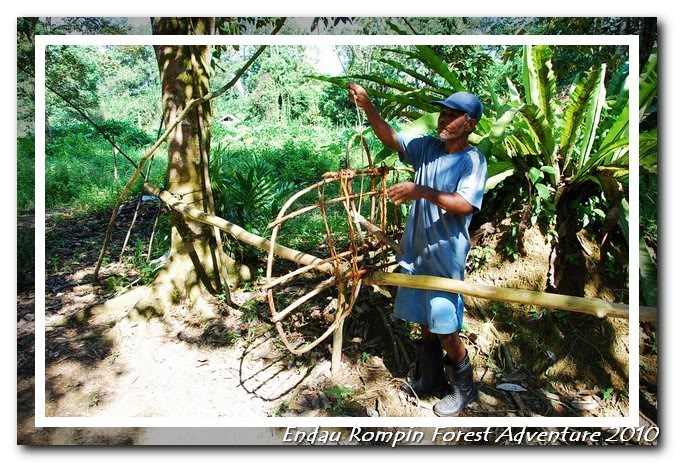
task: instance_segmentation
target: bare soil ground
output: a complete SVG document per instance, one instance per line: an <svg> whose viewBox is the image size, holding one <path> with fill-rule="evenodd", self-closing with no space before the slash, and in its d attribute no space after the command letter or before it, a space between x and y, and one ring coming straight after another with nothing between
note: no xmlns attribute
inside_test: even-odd
<svg viewBox="0 0 675 463"><path fill-rule="evenodd" d="M125 311L133 305L134 289L131 285L112 311L99 309L120 287L119 281L137 280L139 272L127 261L107 264L103 271L105 280L116 285L91 285L91 277L106 218L72 219L65 216L48 217L48 250L46 314L46 412L47 416L84 417L199 416L210 417L321 416L433 416L434 398L411 399L399 389L414 353L406 324L388 319L393 299L365 288L346 327L342 373L330 375L330 342L302 357L289 355L268 322L264 295L254 283L233 293L237 308L222 308L222 318L205 324L178 309L172 319L153 319L145 324L124 319ZM463 337L474 363L474 376L481 389L479 400L466 409L463 416L625 416L628 412L628 325L625 320L605 319L467 298ZM34 429L34 294L29 288L18 293L18 442L25 444L143 444L150 439L144 429L49 428ZM498 254L484 262L473 262L467 281L526 289L543 290L550 248L538 228L526 232L527 256L514 261ZM653 325L641 328L640 404L645 420L656 422L656 349ZM582 235L587 254L583 263L587 296L619 301L623 295L598 267L599 247ZM507 224L502 223L483 237L480 246L498 249ZM118 253L131 216L122 214L113 238L112 256ZM147 237L152 224L152 209L142 206L138 234ZM30 220L24 219L19 225L30 229Z"/></svg>

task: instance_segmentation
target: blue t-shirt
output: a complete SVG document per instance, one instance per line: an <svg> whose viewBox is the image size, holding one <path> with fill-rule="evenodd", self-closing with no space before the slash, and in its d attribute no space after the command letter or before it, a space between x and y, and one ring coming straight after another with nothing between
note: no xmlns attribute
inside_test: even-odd
<svg viewBox="0 0 675 463"><path fill-rule="evenodd" d="M397 259L402 268L402 273L446 277L463 281L466 261L470 246L469 226L473 214L465 215L452 214L426 199L419 199L412 203ZM456 192L472 205L475 213L480 210L487 176L487 163L482 153L472 146L463 151L450 154L445 151L443 144L439 139L430 136L412 137L398 134L397 139L400 149L399 156L402 162L413 165L415 172L415 183L443 192ZM462 296L445 292L399 288L395 304L395 316L428 325L432 332L445 333L454 332L461 327L463 301Z"/></svg>

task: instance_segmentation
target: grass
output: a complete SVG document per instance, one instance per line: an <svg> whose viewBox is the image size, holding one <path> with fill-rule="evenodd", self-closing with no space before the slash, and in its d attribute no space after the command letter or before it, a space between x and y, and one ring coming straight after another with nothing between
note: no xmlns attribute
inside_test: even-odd
<svg viewBox="0 0 675 463"><path fill-rule="evenodd" d="M215 131L212 143L213 160L220 158L221 164L211 170L214 185L225 179L230 180L255 156L268 170L268 176L278 181L278 187L287 190L270 192L276 195L270 207L263 210L257 204L247 209L255 213L227 218L255 233L268 236L267 223L275 217L280 207L292 193L305 186L320 180L323 172L339 170L344 158L344 148L352 133L351 129L337 129L324 126L310 127L294 123L256 127L239 126L235 129ZM45 204L47 212L66 211L69 220L76 220L96 214L108 215L121 190L135 168L119 154L117 157L117 179L114 174L114 163L111 145L89 126L78 122L67 126L53 127L46 148L46 160ZM34 209L35 169L34 137L17 138L17 207L20 212ZM307 252L313 252L325 242L325 230L320 214L308 214L288 222L282 229L282 243ZM27 230L20 230L17 236L17 262L20 287L29 287L32 283L34 252L34 236ZM150 136L124 123L119 123L110 129L115 130L116 140L129 155L136 159L143 153ZM345 214L336 208L329 208L329 221L337 246L345 245L347 238ZM153 164L151 180L158 185L163 185L167 165L166 148L162 147ZM145 281L154 274L136 248L132 261ZM163 218L154 247L153 257L160 256L167 244L163 240L163 230L169 227ZM231 195L216 193L217 208L225 211L234 209ZM244 247L237 253L244 253L243 259L259 260L265 255L250 247ZM137 182L129 196L133 197L142 194L141 183ZM50 267L55 270L65 264L56 259L50 259ZM337 185L330 185L326 192L326 196L335 196ZM48 237L51 245L60 237ZM115 288L123 282L111 282ZM59 220L60 215L53 215L54 220ZM316 202L315 197L306 201ZM357 155L353 154L352 159L357 160Z"/></svg>
<svg viewBox="0 0 675 463"><path fill-rule="evenodd" d="M114 160L111 145L88 126L83 124L76 124L67 128L54 128L46 146L45 173L45 203L47 210L66 209L79 216L98 211L108 211L114 204L121 190L135 168L121 155L117 155L118 177L114 177ZM34 137L17 138L17 210L28 210L34 208L35 172ZM131 127L115 127L120 134L117 141L129 156L138 161L152 137ZM155 183L162 183L166 168L166 156L159 155L154 161L151 178ZM142 193L142 187L139 181L131 192L132 196Z"/></svg>

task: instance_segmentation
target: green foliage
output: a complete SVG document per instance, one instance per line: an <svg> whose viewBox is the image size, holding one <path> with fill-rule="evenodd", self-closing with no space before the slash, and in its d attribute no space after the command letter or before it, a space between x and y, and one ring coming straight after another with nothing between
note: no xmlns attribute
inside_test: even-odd
<svg viewBox="0 0 675 463"><path fill-rule="evenodd" d="M117 154L117 167L118 179L115 178L114 169L115 162L111 145L85 125L78 125L69 130L64 128L56 133L47 144L45 202L47 209L69 207L81 213L110 208L115 202L122 186L121 181L130 177L133 167L121 155ZM158 156L153 163L151 178L154 183L162 184L167 162L166 157ZM142 194L142 185L138 182L132 190L132 195ZM141 149L126 152L137 159L140 155ZM19 191L23 190L23 185L19 185Z"/></svg>
<svg viewBox="0 0 675 463"><path fill-rule="evenodd" d="M507 233L507 237L504 248L504 254L513 260L517 260L520 256L518 245L518 222L513 222L510 227Z"/></svg>
<svg viewBox="0 0 675 463"><path fill-rule="evenodd" d="M271 416L275 417L279 417L284 415L288 409L288 404L285 402L281 402L281 403L274 407L271 412Z"/></svg>
<svg viewBox="0 0 675 463"><path fill-rule="evenodd" d="M266 122L280 122L299 121L306 124L314 124L320 119L319 104L323 88L321 84L305 77L313 72L313 67L304 60L305 47L278 46L268 48L264 54L251 66L254 71L244 81L246 93L244 104L246 113Z"/></svg>
<svg viewBox="0 0 675 463"><path fill-rule="evenodd" d="M495 255L495 252L492 248L475 245L476 246L472 246L468 256L469 263L472 269L475 270L479 269L486 265Z"/></svg>
<svg viewBox="0 0 675 463"><path fill-rule="evenodd" d="M610 387L607 387L601 391L603 401L608 402L613 398L614 392L614 388Z"/></svg>
<svg viewBox="0 0 675 463"><path fill-rule="evenodd" d="M146 255L146 243L142 240L136 240L134 247L134 253L130 261L130 262L140 274L140 284L147 285L151 283L155 278L160 269L160 266L154 265L148 262Z"/></svg>
<svg viewBox="0 0 675 463"><path fill-rule="evenodd" d="M656 262L652 256L649 249L646 244L645 239L641 237L639 246L640 254L640 267L639 271L640 285L640 296L641 302L648 306L655 307L657 306L658 297L657 286L658 278Z"/></svg>
<svg viewBox="0 0 675 463"><path fill-rule="evenodd" d="M95 57L97 52L95 47L77 47L57 45L45 47L46 87L54 90L80 108L85 109L97 108L99 102L97 88L99 77L96 66ZM48 93L48 110L49 103L58 99L54 94Z"/></svg>
<svg viewBox="0 0 675 463"><path fill-rule="evenodd" d="M128 288L130 283L126 277L115 275L110 275L106 280L106 291L110 294L114 295L118 295L124 293Z"/></svg>
<svg viewBox="0 0 675 463"><path fill-rule="evenodd" d="M247 323L256 322L259 318L259 312L261 309L261 305L258 299L254 298L251 298L239 306L239 309L242 313L242 320Z"/></svg>
<svg viewBox="0 0 675 463"><path fill-rule="evenodd" d="M345 407L347 402L349 398L353 393L353 389L336 385L323 391L331 403L331 407L334 414L341 415L345 413Z"/></svg>
<svg viewBox="0 0 675 463"><path fill-rule="evenodd" d="M269 164L257 157L254 157L228 176L224 175L223 170L225 163L221 152L220 156L213 156L212 187L218 206L217 210L219 215L245 228L250 232L261 235L266 233L266 226L278 211L285 199L290 196L295 189L295 185L289 182L280 182Z"/></svg>
<svg viewBox="0 0 675 463"><path fill-rule="evenodd" d="M581 202L575 207L583 228L585 229L592 225L598 228L604 223L606 216L606 211L604 210L605 204L605 200L601 196L595 195L584 198L580 198Z"/></svg>
<svg viewBox="0 0 675 463"><path fill-rule="evenodd" d="M639 211L640 215L640 234L645 236L652 241L656 241L658 234L657 228L658 214L658 179L656 174L649 173L640 175L640 182L639 186L640 194L640 207Z"/></svg>

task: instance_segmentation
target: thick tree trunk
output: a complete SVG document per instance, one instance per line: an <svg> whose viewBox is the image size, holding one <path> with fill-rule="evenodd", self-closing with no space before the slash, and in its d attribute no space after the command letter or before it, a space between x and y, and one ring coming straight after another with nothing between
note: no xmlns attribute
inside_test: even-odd
<svg viewBox="0 0 675 463"><path fill-rule="evenodd" d="M187 220L181 215L174 213L172 217L171 247L166 266L161 270L151 288L150 297L140 301L135 308L136 313L145 317L162 315L173 306L184 302L205 317L213 317L214 313L204 299L205 290L214 295L221 289L222 271L219 267L221 257L233 278L238 275L235 262L230 258L219 254L213 229L201 223ZM204 103L201 110L193 110L176 128L168 139L168 166L164 188L187 203L207 212L212 201L207 192L209 132L211 114L210 103ZM163 45L154 47L159 66L165 119L164 126L169 126L187 105L189 101L209 92L209 81L207 72L203 69L198 70L198 84L193 78L193 66L202 66L210 60L210 47ZM171 35L180 34L210 34L213 30L214 18L154 18L152 22L153 34ZM198 54L193 61L192 53Z"/></svg>

